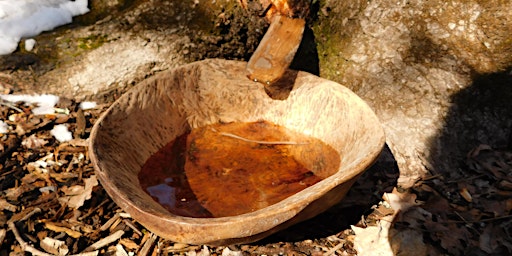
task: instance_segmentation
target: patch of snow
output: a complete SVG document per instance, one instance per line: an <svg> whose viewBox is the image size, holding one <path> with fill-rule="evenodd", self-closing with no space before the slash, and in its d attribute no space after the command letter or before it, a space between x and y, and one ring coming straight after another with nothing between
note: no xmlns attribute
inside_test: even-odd
<svg viewBox="0 0 512 256"><path fill-rule="evenodd" d="M0 95L0 99L14 103L19 102L23 102L28 105L33 104L38 105L32 109L33 114L37 115L52 114L55 112L54 108L56 104L59 100L59 96L49 94L35 95L20 95L11 94L7 95Z"/></svg>
<svg viewBox="0 0 512 256"><path fill-rule="evenodd" d="M69 131L67 126L63 124L61 124L54 126L54 127L50 132L52 136L53 136L60 142L64 142L69 141L73 139L72 133Z"/></svg>
<svg viewBox="0 0 512 256"><path fill-rule="evenodd" d="M23 38L32 37L39 34L44 31L48 31L65 24L72 22L72 17L84 14L90 10L87 8L88 0L18 0L14 1L10 0L0 0L0 55L4 55L12 53L18 46L19 41Z"/></svg>
<svg viewBox="0 0 512 256"><path fill-rule="evenodd" d="M25 40L25 50L30 52L31 51L33 50L36 43L36 40L31 38L32 39L29 39Z"/></svg>
<svg viewBox="0 0 512 256"><path fill-rule="evenodd" d="M82 110L85 110L92 109L96 108L97 104L96 102L84 101L85 102L81 102L79 106Z"/></svg>
<svg viewBox="0 0 512 256"><path fill-rule="evenodd" d="M2 120L0 120L0 134L3 133L8 133L9 129L9 126Z"/></svg>

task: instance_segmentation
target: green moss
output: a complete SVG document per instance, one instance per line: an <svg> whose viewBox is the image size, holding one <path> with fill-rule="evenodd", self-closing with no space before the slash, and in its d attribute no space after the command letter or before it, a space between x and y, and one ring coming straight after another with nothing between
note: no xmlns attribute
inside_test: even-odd
<svg viewBox="0 0 512 256"><path fill-rule="evenodd" d="M353 1L348 1L336 2L336 4L329 4L328 1L322 0L319 3L319 8L318 19L311 25L316 38L320 64L320 76L340 83L345 71L351 63L348 59L352 55L351 40L354 34L360 33L360 28L357 22L357 16L360 12L354 12L354 9L364 10L366 4ZM327 17L321 10L327 11Z"/></svg>
<svg viewBox="0 0 512 256"><path fill-rule="evenodd" d="M76 42L78 48L79 48L83 50L91 50L95 49L99 47L105 43L107 39L107 35L89 35L89 36L82 38L78 38Z"/></svg>
<svg viewBox="0 0 512 256"><path fill-rule="evenodd" d="M325 19L315 24L312 28L317 38L317 48L319 57L320 73L321 76L330 80L339 82L339 76L346 62L346 58L343 57L343 52L344 47L347 43L348 38L343 38L339 31L331 29L332 23Z"/></svg>

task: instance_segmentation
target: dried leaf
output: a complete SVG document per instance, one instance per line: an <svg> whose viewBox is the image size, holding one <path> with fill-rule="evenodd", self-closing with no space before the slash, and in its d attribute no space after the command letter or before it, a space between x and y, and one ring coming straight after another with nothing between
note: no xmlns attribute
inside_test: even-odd
<svg viewBox="0 0 512 256"><path fill-rule="evenodd" d="M29 184L24 184L24 186L13 187L3 191L5 194L5 198L6 198L11 201L18 201L21 195L26 192L31 190L35 187Z"/></svg>
<svg viewBox="0 0 512 256"><path fill-rule="evenodd" d="M390 234L390 239L391 247L395 255L402 256L407 256L411 255L420 256L427 255L427 247L423 241L423 237L422 233L418 230L413 229L409 229L398 231L395 229L391 229Z"/></svg>
<svg viewBox="0 0 512 256"><path fill-rule="evenodd" d="M79 185L75 185L70 187L65 187L61 189L65 194L66 196L59 198L59 201L68 205L69 207L77 209L83 205L85 201L91 198L92 191L93 187L99 185L95 175L93 175L89 178L84 178L85 185L83 186Z"/></svg>
<svg viewBox="0 0 512 256"><path fill-rule="evenodd" d="M439 242L443 248L447 250L450 254L455 255L459 254L463 251L465 247L464 245L465 243L471 235L465 226L459 226L454 223L441 223L430 221L426 221L424 226L428 229L432 239Z"/></svg>
<svg viewBox="0 0 512 256"><path fill-rule="evenodd" d="M355 234L354 246L359 256L393 256L394 254L391 247L389 239L389 230L391 226L391 222L389 221L383 220L378 222L378 226L370 226L365 228L361 228L353 226L351 227ZM385 217L392 220L392 216Z"/></svg>
<svg viewBox="0 0 512 256"><path fill-rule="evenodd" d="M79 138L83 136L85 133L86 125L86 121L83 110L81 108L77 111L76 116L76 122L75 133L75 137Z"/></svg>
<svg viewBox="0 0 512 256"><path fill-rule="evenodd" d="M479 247L484 251L489 254L493 253L498 245L496 239L493 239L493 226L494 225L490 224L485 227L484 232L480 235L479 242Z"/></svg>
<svg viewBox="0 0 512 256"><path fill-rule="evenodd" d="M3 241L7 233L7 230L3 228L1 229L0 230L0 244L3 244Z"/></svg>
<svg viewBox="0 0 512 256"><path fill-rule="evenodd" d="M210 256L210 254L208 246L205 245L204 244L202 248L199 252L193 251L188 252L187 255L198 256Z"/></svg>
<svg viewBox="0 0 512 256"><path fill-rule="evenodd" d="M22 145L29 149L33 149L40 148L47 144L48 142L47 140L43 139L37 137L36 134L32 134L32 135L25 139L21 142Z"/></svg>
<svg viewBox="0 0 512 256"><path fill-rule="evenodd" d="M389 204L395 211L399 212L403 212L407 211L410 207L416 206L421 204L422 203L416 201L416 195L408 192L400 193L395 187L392 192L393 193L385 193L383 197L384 200L389 203Z"/></svg>

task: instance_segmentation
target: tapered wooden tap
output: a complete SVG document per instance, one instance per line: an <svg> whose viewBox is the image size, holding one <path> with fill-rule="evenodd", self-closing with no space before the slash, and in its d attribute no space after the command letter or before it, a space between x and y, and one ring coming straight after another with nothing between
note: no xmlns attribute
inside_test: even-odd
<svg viewBox="0 0 512 256"><path fill-rule="evenodd" d="M248 77L253 80L259 82L269 85L278 80L282 77L285 71L290 65L301 42L306 23L305 19L309 13L311 0L260 0L261 4L265 7L265 17L270 20L270 25L266 33L247 64Z"/></svg>

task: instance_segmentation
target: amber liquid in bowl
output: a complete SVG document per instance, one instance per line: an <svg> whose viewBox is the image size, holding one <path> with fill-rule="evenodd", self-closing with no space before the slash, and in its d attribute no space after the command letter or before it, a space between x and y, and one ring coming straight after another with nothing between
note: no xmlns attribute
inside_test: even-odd
<svg viewBox="0 0 512 256"><path fill-rule="evenodd" d="M241 123L216 124L198 128L182 135L170 142L147 160L138 176L141 187L159 203L171 213L182 216L199 218L233 216L258 210L278 202L328 177L339 170L340 157L336 150L320 140L266 121Z"/></svg>

